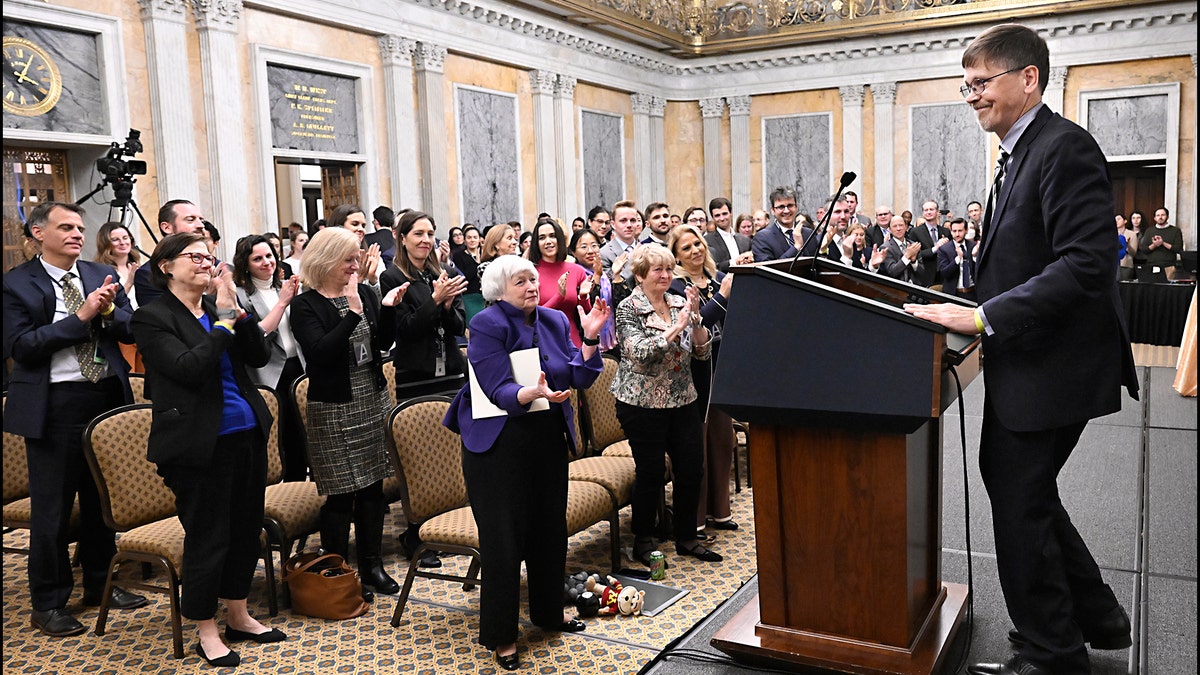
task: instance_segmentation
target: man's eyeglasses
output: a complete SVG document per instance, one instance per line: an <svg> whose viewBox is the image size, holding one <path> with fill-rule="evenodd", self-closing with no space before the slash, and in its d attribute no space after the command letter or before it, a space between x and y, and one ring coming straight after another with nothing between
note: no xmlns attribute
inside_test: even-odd
<svg viewBox="0 0 1200 675"><path fill-rule="evenodd" d="M686 222L692 224L707 224L707 218L700 216L689 217Z"/></svg>
<svg viewBox="0 0 1200 675"><path fill-rule="evenodd" d="M986 88L987 83L1003 75L1022 70L1025 66L1014 68L983 79L978 79L970 83L965 84L958 89L964 98L969 98L973 92L976 95L982 95Z"/></svg>
<svg viewBox="0 0 1200 675"><path fill-rule="evenodd" d="M785 204L778 204L773 206L774 210L782 211L789 210L796 210L796 204L792 203L787 203Z"/></svg>
<svg viewBox="0 0 1200 675"><path fill-rule="evenodd" d="M176 257L188 257L195 265L201 265L206 262L207 262L211 265L215 264L217 260L215 256L207 254L195 253L182 253Z"/></svg>

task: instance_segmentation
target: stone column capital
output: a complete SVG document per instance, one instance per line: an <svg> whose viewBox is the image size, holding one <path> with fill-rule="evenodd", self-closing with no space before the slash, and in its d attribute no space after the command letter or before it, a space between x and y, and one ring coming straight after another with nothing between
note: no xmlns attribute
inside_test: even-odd
<svg viewBox="0 0 1200 675"><path fill-rule="evenodd" d="M725 99L728 104L731 117L739 115L750 115L751 97L748 95L727 97Z"/></svg>
<svg viewBox="0 0 1200 675"><path fill-rule="evenodd" d="M181 23L187 23L187 12L192 0L138 0L142 21L163 20Z"/></svg>
<svg viewBox="0 0 1200 675"><path fill-rule="evenodd" d="M652 96L648 94L638 93L634 93L630 95L632 105L633 113L646 115L650 114L650 110L652 105Z"/></svg>
<svg viewBox="0 0 1200 675"><path fill-rule="evenodd" d="M415 58L414 62L417 68L421 70L439 72L443 72L444 68L444 62L447 52L446 48L443 46L422 42L418 42L415 52Z"/></svg>
<svg viewBox="0 0 1200 675"><path fill-rule="evenodd" d="M222 30L236 33L241 17L243 6L242 0L191 0L196 19L197 27L201 30Z"/></svg>
<svg viewBox="0 0 1200 675"><path fill-rule="evenodd" d="M384 65L412 66L417 45L415 40L394 35L385 35L378 38L380 48Z"/></svg>
<svg viewBox="0 0 1200 675"><path fill-rule="evenodd" d="M577 84L577 78L567 75L560 74L557 78L557 84L555 90L556 96L566 99L573 99L575 88Z"/></svg>
<svg viewBox="0 0 1200 675"><path fill-rule="evenodd" d="M894 104L896 97L896 82L878 82L870 85L875 104Z"/></svg>
<svg viewBox="0 0 1200 675"><path fill-rule="evenodd" d="M839 91L843 106L862 106L864 99L864 87L861 85L846 85L839 87Z"/></svg>
<svg viewBox="0 0 1200 675"><path fill-rule="evenodd" d="M533 69L528 71L532 90L534 94L553 95L555 91L558 74L548 71L539 69Z"/></svg>
<svg viewBox="0 0 1200 675"><path fill-rule="evenodd" d="M658 96L652 96L651 98L649 114L653 117L664 117L665 111L665 107L667 102L665 98Z"/></svg>
<svg viewBox="0 0 1200 675"><path fill-rule="evenodd" d="M1068 68L1064 66L1059 66L1057 67L1051 67L1049 74L1048 88L1052 88L1061 89L1065 88L1065 82L1067 78Z"/></svg>
<svg viewBox="0 0 1200 675"><path fill-rule="evenodd" d="M723 115L725 104L724 99L719 97L699 99L699 103L703 118L719 118Z"/></svg>

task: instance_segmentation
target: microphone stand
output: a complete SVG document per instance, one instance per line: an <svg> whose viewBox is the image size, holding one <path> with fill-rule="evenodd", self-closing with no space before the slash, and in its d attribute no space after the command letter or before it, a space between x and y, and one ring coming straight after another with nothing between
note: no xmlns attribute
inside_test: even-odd
<svg viewBox="0 0 1200 675"><path fill-rule="evenodd" d="M845 172L841 178L838 189L828 207L826 213L817 226L807 238L803 239L801 245L797 248L797 252L788 268L788 273L791 274L795 264L801 256L806 246L816 237L818 242L827 228L831 218L832 210L845 189L856 179L857 175L853 172Z"/></svg>

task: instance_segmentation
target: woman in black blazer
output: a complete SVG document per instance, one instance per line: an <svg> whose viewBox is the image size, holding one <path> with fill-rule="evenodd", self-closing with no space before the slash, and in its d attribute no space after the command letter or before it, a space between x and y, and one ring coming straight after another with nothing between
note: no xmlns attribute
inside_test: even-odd
<svg viewBox="0 0 1200 675"><path fill-rule="evenodd" d="M305 273L310 290L292 299L290 325L304 355L310 382L307 405L307 446L313 477L319 493L327 497L319 516L322 549L348 557L350 523L354 521L359 569L364 587L381 593L397 594L400 586L384 570L381 557L383 524L386 507L381 482L394 472L385 446L386 416L391 404L381 366L381 356L392 346L394 330L393 308L408 288L403 285L391 290L381 303L376 291L357 280L361 262L365 257L354 234L342 228L325 228L312 237L305 251ZM373 595L364 590L364 599L373 599Z"/></svg>
<svg viewBox="0 0 1200 675"><path fill-rule="evenodd" d="M165 290L158 300L142 306L132 318L133 333L146 365L147 390L154 402L148 456L175 495L178 514L185 531L182 577L181 614L198 623L197 653L212 666L236 666L241 658L223 643L214 619L218 597L226 603L226 641L248 640L261 643L282 641L286 635L277 629L269 629L249 615L246 601L260 551L266 466L266 445L273 418L247 372L247 367L262 367L270 358L269 348L256 319L239 308L231 273L224 263L214 270L214 259L199 234L180 232L160 241L148 264L152 283ZM212 288L216 299L204 296Z"/></svg>

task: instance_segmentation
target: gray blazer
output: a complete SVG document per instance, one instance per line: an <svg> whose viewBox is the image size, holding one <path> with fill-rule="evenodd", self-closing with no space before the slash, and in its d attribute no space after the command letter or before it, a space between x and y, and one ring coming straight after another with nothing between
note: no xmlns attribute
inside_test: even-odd
<svg viewBox="0 0 1200 675"><path fill-rule="evenodd" d="M256 384L276 389L287 357L279 335L279 331L275 330L265 335L268 344L270 348L270 359L266 365L260 368L248 368L250 377ZM264 297L259 293L249 296L243 288L239 287L235 290L240 305L261 323L270 312L273 307L268 306ZM301 361L302 366L306 366L304 356L297 343L297 353Z"/></svg>

